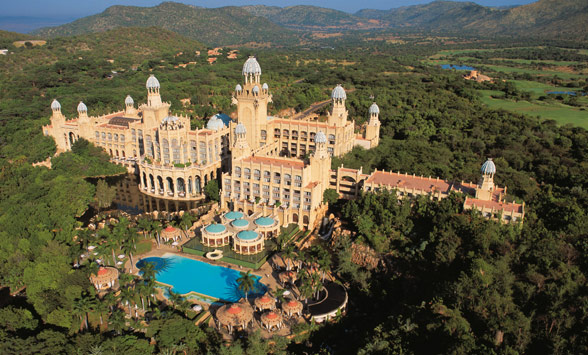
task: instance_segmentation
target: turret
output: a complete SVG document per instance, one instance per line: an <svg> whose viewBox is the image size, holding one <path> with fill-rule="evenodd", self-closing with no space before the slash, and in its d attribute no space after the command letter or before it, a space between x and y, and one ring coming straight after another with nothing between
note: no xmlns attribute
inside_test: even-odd
<svg viewBox="0 0 588 355"><path fill-rule="evenodd" d="M134 102L133 98L129 95L127 95L127 96L125 99L125 114L128 116L132 116L136 114L136 110L134 106Z"/></svg>
<svg viewBox="0 0 588 355"><path fill-rule="evenodd" d="M380 124L379 117L379 113L380 111L378 105L374 102L370 107L368 111L369 113L369 120L366 128L365 139L370 140L370 148L376 147L379 143Z"/></svg>
<svg viewBox="0 0 588 355"><path fill-rule="evenodd" d="M237 105L237 121L245 126L247 133L247 140L250 147L255 148L267 143L264 138L262 141L261 130L267 130L267 107L269 102L272 102L272 98L269 92L269 85L260 83L261 72L261 68L255 57L250 56L243 65L242 72L244 79L244 83L236 85L232 103Z"/></svg>
<svg viewBox="0 0 588 355"><path fill-rule="evenodd" d="M250 156L252 152L247 140L247 129L243 123L238 123L234 131L235 135L235 142L233 146L232 153L232 158L240 158Z"/></svg>
<svg viewBox="0 0 588 355"><path fill-rule="evenodd" d="M313 154L310 158L312 181L320 181L324 188L329 188L329 179L330 175L329 171L331 167L331 157L327 150L327 137L323 131L319 131L315 136L314 140L315 144L315 150Z"/></svg>
<svg viewBox="0 0 588 355"><path fill-rule="evenodd" d="M494 185L493 178L496 172L496 168L492 158L488 158L488 160L482 165L481 170L481 177L479 181L478 185L476 189L476 198L483 200L491 200L494 189Z"/></svg>
<svg viewBox="0 0 588 355"><path fill-rule="evenodd" d="M87 111L87 106L81 101L80 101L77 107L78 117L81 123L82 120L87 121L88 116Z"/></svg>
<svg viewBox="0 0 588 355"><path fill-rule="evenodd" d="M55 98L51 104L52 114L51 121L54 126L56 123L60 123L65 121L65 118L61 111L61 106L59 102L58 102Z"/></svg>
<svg viewBox="0 0 588 355"><path fill-rule="evenodd" d="M160 93L160 84L156 77L152 73L146 82L146 86L148 93L148 100L147 104L151 107L159 107L162 103Z"/></svg>
<svg viewBox="0 0 588 355"><path fill-rule="evenodd" d="M328 121L329 125L343 126L346 124L348 113L345 106L346 97L346 93L340 83L332 91L331 95L332 103L332 109L328 117Z"/></svg>

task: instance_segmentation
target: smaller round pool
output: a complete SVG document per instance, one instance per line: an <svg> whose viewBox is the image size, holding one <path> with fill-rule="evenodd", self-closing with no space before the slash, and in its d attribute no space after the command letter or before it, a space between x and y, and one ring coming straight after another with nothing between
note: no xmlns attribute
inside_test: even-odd
<svg viewBox="0 0 588 355"><path fill-rule="evenodd" d="M210 233L221 233L225 231L226 229L226 227L224 225L220 224L212 224L206 227L205 226L205 230Z"/></svg>
<svg viewBox="0 0 588 355"><path fill-rule="evenodd" d="M241 212L236 211L233 211L229 212L224 215L226 219L232 220L239 219L243 217L243 213Z"/></svg>
<svg viewBox="0 0 588 355"><path fill-rule="evenodd" d="M253 231L242 231L237 234L237 237L242 240L253 240L257 238L259 234Z"/></svg>
<svg viewBox="0 0 588 355"><path fill-rule="evenodd" d="M168 259L157 257L148 257L138 261L136 264L137 268L141 269L142 268L148 263L154 264L154 268L156 272L158 272L164 269L170 265L170 261Z"/></svg>
<svg viewBox="0 0 588 355"><path fill-rule="evenodd" d="M260 217L255 220L255 224L256 224L259 226L267 227L273 225L275 220L269 217Z"/></svg>
<svg viewBox="0 0 588 355"><path fill-rule="evenodd" d="M249 224L249 222L247 220L243 219L237 219L232 222L231 222L234 227L240 228L244 228L248 226Z"/></svg>

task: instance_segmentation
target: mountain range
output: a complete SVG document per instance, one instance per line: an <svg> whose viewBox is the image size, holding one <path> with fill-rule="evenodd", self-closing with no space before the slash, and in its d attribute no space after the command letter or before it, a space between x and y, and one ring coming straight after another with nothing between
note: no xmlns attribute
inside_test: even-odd
<svg viewBox="0 0 588 355"><path fill-rule="evenodd" d="M228 45L245 44L262 46L275 45L294 45L301 42L305 32L341 32L357 30L395 30L443 33L464 33L481 36L517 36L555 38L560 37L582 39L588 39L588 0L540 0L531 4L506 8L485 7L471 2L437 1L422 5L409 6L385 10L364 9L352 14L336 10L312 6L301 6L281 7L260 5L236 7L204 8L171 2L165 2L155 7L113 6L99 14L83 18L61 26L44 28L33 33L42 37L53 37L103 31L119 27L140 26L158 26L211 45Z"/></svg>

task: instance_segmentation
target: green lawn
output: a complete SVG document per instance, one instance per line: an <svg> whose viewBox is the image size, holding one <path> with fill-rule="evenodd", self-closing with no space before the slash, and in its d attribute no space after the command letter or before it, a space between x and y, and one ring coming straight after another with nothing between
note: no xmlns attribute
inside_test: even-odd
<svg viewBox="0 0 588 355"><path fill-rule="evenodd" d="M574 78L584 78L585 75L565 72L554 70L540 70L514 67L494 65L480 65L481 67L492 70L497 72L512 73L527 73L532 75L547 76L553 76L557 75L559 78L568 80ZM481 71L484 72L484 70Z"/></svg>
<svg viewBox="0 0 588 355"><path fill-rule="evenodd" d="M491 95L500 95L501 91L483 90L479 90L483 94L482 101L488 106L495 109L502 109L519 113L527 114L533 116L538 116L545 119L550 119L554 120L560 124L566 124L570 123L574 125L588 129L588 111L587 111L557 103L549 103L521 101L515 101L491 98Z"/></svg>

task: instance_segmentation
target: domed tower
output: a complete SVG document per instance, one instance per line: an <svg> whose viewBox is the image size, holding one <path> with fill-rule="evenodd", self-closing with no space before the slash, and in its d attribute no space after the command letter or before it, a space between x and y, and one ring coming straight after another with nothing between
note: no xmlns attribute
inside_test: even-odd
<svg viewBox="0 0 588 355"><path fill-rule="evenodd" d="M247 130L246 126L242 123L238 123L235 128L234 132L235 136L235 142L231 151L233 160L234 159L246 157L251 155L252 151L248 142L247 137Z"/></svg>
<svg viewBox="0 0 588 355"><path fill-rule="evenodd" d="M370 107L368 111L369 113L369 120L366 129L365 139L370 140L370 148L376 147L379 143L380 124L379 117L379 113L380 111L378 105L374 102Z"/></svg>
<svg viewBox="0 0 588 355"><path fill-rule="evenodd" d="M133 98L129 95L127 95L127 97L125 99L125 115L130 116L135 116L137 111L134 106L134 102Z"/></svg>
<svg viewBox="0 0 588 355"><path fill-rule="evenodd" d="M65 122L65 117L62 113L61 110L61 106L59 102L58 102L55 98L51 104L52 114L51 121L52 125L63 123Z"/></svg>
<svg viewBox="0 0 588 355"><path fill-rule="evenodd" d="M88 118L87 111L87 106L81 101L80 101L77 107L78 117L80 121L85 120Z"/></svg>
<svg viewBox="0 0 588 355"><path fill-rule="evenodd" d="M268 103L272 102L272 97L269 93L269 88L266 84L262 85L260 82L261 72L261 68L255 57L250 56L243 65L242 74L244 78L243 86L237 84L233 97L233 104L237 105L238 122L243 124L246 128L247 132L247 139L250 147L255 148L263 145L267 142L261 138L261 130L267 130L267 109Z"/></svg>
<svg viewBox="0 0 588 355"><path fill-rule="evenodd" d="M346 93L343 87L339 83L332 91L331 95L332 103L332 109L328 116L328 125L334 125L338 127L344 126L347 122L348 113L345 106L346 97Z"/></svg>
<svg viewBox="0 0 588 355"><path fill-rule="evenodd" d="M491 200L494 190L494 186L493 177L496 172L496 168L492 158L488 158L488 160L482 165L481 170L482 174L476 189L476 198L483 200Z"/></svg>
<svg viewBox="0 0 588 355"><path fill-rule="evenodd" d="M156 77L152 73L146 82L146 86L148 93L148 103L147 101L148 106L155 107L160 106L162 103L160 93L160 84Z"/></svg>
<svg viewBox="0 0 588 355"><path fill-rule="evenodd" d="M146 81L147 97L147 103L141 107L143 114L144 131L149 131L159 126L160 123L164 118L169 116L169 110L170 104L162 102L160 94L160 83L152 73Z"/></svg>
<svg viewBox="0 0 588 355"><path fill-rule="evenodd" d="M329 179L330 175L329 171L331 166L331 157L327 150L327 137L323 131L318 131L314 139L316 148L314 153L310 158L312 181L320 181L325 189L329 187Z"/></svg>

